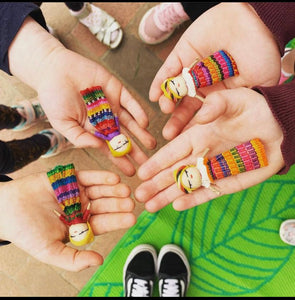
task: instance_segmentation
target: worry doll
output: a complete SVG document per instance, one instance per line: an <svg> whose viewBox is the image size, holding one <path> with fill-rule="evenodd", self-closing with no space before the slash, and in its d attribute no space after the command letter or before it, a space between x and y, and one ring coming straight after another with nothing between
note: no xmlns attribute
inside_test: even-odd
<svg viewBox="0 0 295 300"><path fill-rule="evenodd" d="M47 175L55 194L58 202L64 214L64 215L54 211L58 216L69 228L69 238L72 244L77 246L81 246L90 243L94 240L94 235L90 226L88 220L90 213L90 202L84 213L81 212L80 191L77 182L74 165L71 163L67 165L59 165L54 168L47 173Z"/></svg>
<svg viewBox="0 0 295 300"><path fill-rule="evenodd" d="M182 166L174 171L174 178L177 184L178 188L186 193L190 193L202 186L209 188L218 194L221 192L213 186L212 187L214 180L219 179L260 168L268 165L268 163L263 144L258 137L232 148L229 150L217 155L210 159L205 156L209 150L207 147L202 156L197 158L197 165L190 165Z"/></svg>
<svg viewBox="0 0 295 300"><path fill-rule="evenodd" d="M120 128L118 116L113 113L108 101L103 92L101 86L96 86L80 91L86 105L88 118L90 122L95 128L94 134L98 137L105 140L111 152L114 157L118 157L123 156L127 154L131 151L131 143L130 139L120 132Z"/></svg>
<svg viewBox="0 0 295 300"><path fill-rule="evenodd" d="M198 98L202 101L205 99L197 95L197 90L200 88L209 86L233 76L235 76L239 74L236 63L232 57L226 50L220 50L209 56L205 58L200 61L197 59L191 66L187 68L183 68L182 73L176 77L172 77L167 79L162 83L161 88L165 96L171 100L176 103L182 99L185 95Z"/></svg>

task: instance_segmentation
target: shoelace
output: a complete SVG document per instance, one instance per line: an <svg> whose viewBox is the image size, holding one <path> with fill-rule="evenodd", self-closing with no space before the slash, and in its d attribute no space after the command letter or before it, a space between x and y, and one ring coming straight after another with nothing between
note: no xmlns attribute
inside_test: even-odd
<svg viewBox="0 0 295 300"><path fill-rule="evenodd" d="M163 282L162 291L162 295L160 296L164 297L183 296L181 295L180 294L180 282L176 279L165 279Z"/></svg>
<svg viewBox="0 0 295 300"><path fill-rule="evenodd" d="M146 280L138 279L134 279L132 286L131 292L131 296L134 297L149 297L149 290L148 281Z"/></svg>
<svg viewBox="0 0 295 300"><path fill-rule="evenodd" d="M172 29L177 25L183 21L183 18L176 13L172 4L166 4L168 5L162 4L164 5L160 5L155 8L155 14L158 14L158 18L159 20L166 29L166 31L170 31Z"/></svg>

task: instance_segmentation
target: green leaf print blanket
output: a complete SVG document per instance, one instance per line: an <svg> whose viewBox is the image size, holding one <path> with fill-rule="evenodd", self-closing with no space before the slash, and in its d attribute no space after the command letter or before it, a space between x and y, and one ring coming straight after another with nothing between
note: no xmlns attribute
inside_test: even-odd
<svg viewBox="0 0 295 300"><path fill-rule="evenodd" d="M128 230L116 246L106 258L104 263L80 292L78 296L124 297L122 277L124 263L131 250L137 245L144 243L152 244L158 251L164 244L173 243L179 245L185 252L189 260L191 269L191 280L187 296L204 297L224 297L295 296L295 247L286 244L280 239L279 232L280 223L287 219L295 219L295 165L286 175L275 175L264 182L248 189L234 194L223 196L209 202L185 211L177 212L170 205L156 213L142 212L136 224ZM157 285L154 290L154 296L158 296Z"/></svg>

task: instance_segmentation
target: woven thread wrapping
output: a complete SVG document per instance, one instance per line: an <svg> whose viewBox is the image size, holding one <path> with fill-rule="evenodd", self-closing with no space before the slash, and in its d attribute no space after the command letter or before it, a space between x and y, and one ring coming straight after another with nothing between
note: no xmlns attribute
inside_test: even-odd
<svg viewBox="0 0 295 300"><path fill-rule="evenodd" d="M83 217L81 210L80 193L76 177L74 165L72 163L67 165L59 165L54 168L47 173L48 178L56 196L57 200L65 215L66 220L70 223L77 223L74 221L81 221Z"/></svg>
<svg viewBox="0 0 295 300"><path fill-rule="evenodd" d="M86 105L88 118L91 124L94 126L98 133L100 133L99 137L109 141L115 136L120 134L120 129L118 119L113 113L108 101L102 90L101 86L96 86L80 91L80 92Z"/></svg>
<svg viewBox="0 0 295 300"><path fill-rule="evenodd" d="M239 74L238 69L236 63L232 57L226 50L220 50L196 63L189 71L189 72L193 79L194 83L196 89L209 86L228 78Z"/></svg>
<svg viewBox="0 0 295 300"><path fill-rule="evenodd" d="M213 180L220 179L226 177L236 175L248 171L260 168L268 165L264 147L260 139L256 138L235 147L234 147L227 151L221 153L210 159L206 159L206 164L208 171Z"/></svg>

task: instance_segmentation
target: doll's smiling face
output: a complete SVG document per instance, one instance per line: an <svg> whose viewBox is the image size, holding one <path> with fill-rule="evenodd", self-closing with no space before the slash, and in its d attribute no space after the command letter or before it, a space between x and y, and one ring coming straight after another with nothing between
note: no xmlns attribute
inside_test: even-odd
<svg viewBox="0 0 295 300"><path fill-rule="evenodd" d="M201 177L200 173L197 168L192 166L193 167L188 167L183 170L181 174L182 174L180 180L181 180L181 184L184 188L190 192L200 187L201 185Z"/></svg>
<svg viewBox="0 0 295 300"><path fill-rule="evenodd" d="M120 134L116 136L109 141L109 145L115 153L117 153L120 157L120 154L127 154L129 151L131 144L130 146L130 141L124 134Z"/></svg>
<svg viewBox="0 0 295 300"><path fill-rule="evenodd" d="M87 223L77 223L79 224L74 224L69 227L69 232L70 238L74 241L78 242L86 238L87 235L89 230Z"/></svg>
<svg viewBox="0 0 295 300"><path fill-rule="evenodd" d="M171 93L175 95L177 95L178 98L181 98L188 94L186 93L188 92L186 84L184 79L182 76L178 76L170 80L168 86Z"/></svg>

